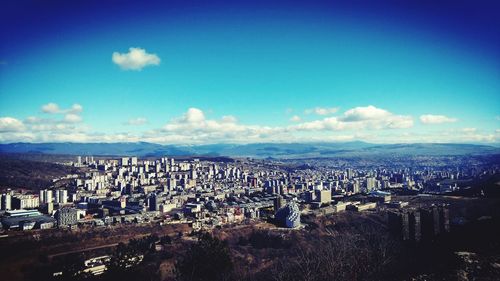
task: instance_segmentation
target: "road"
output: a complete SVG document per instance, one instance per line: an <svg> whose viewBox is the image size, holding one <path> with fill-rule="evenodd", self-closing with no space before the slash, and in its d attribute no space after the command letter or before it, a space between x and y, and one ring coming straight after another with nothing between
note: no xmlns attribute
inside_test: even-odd
<svg viewBox="0 0 500 281"><path fill-rule="evenodd" d="M99 249L104 248L114 247L118 245L118 243L111 243L113 244L109 244L98 246L83 249L68 251L50 255L47 256L51 259L54 257L65 255L69 254L82 252Z"/></svg>

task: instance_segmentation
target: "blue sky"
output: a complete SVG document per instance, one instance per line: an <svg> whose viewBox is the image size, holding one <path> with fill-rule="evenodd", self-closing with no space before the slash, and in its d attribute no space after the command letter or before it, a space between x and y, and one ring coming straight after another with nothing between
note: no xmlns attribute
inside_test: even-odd
<svg viewBox="0 0 500 281"><path fill-rule="evenodd" d="M500 138L500 36L497 4L491 1L380 1L376 5L367 1L295 3L289 2L228 3L221 2L169 1L162 3L131 1L110 1L103 4L98 1L52 1L43 5L35 1L16 1L1 8L0 97L0 142L18 142L74 141L78 142L147 141L162 143L333 141L361 140L380 143L413 142L441 142L498 143Z"/></svg>

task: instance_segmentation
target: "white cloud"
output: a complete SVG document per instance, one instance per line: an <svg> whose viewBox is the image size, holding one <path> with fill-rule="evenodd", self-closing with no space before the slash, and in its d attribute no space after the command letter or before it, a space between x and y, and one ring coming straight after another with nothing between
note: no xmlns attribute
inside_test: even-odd
<svg viewBox="0 0 500 281"><path fill-rule="evenodd" d="M149 65L159 65L161 60L156 54L151 54L147 53L145 49L130 47L128 53L122 53L114 52L112 55L112 60L115 64L119 65L121 69L126 70L140 70L145 67Z"/></svg>
<svg viewBox="0 0 500 281"><path fill-rule="evenodd" d="M258 125L250 125L240 124L235 117L228 118L227 116L220 119L208 119L205 112L197 108L189 108L182 116L172 119L160 130L147 133L144 137L150 140L163 143L168 142L194 143L221 142L242 142L285 141L300 141L317 139L330 140L346 140L353 139L354 134L332 134L325 136L324 133L335 131L349 131L365 129L383 129L406 128L413 126L413 119L409 116L396 115L384 110L373 108L375 112L384 111L383 117L379 114L371 115L366 113L363 118L352 119L353 114L359 111L363 112L362 108L347 111L342 117L327 117L323 119L306 122L301 122L300 116L292 117L291 121L295 120L296 124L288 126L278 126L274 127ZM313 135L305 133L309 131L318 131Z"/></svg>
<svg viewBox="0 0 500 281"><path fill-rule="evenodd" d="M29 126L29 130L33 132L52 132L69 130L75 127L71 126L68 126L68 124L58 123L51 122L53 123L36 124Z"/></svg>
<svg viewBox="0 0 500 281"><path fill-rule="evenodd" d="M205 120L205 116L202 110L195 108L189 108L184 117L182 121L183 122L194 124L200 124L204 122Z"/></svg>
<svg viewBox="0 0 500 281"><path fill-rule="evenodd" d="M42 111L45 113L53 114L61 112L60 111L60 109L58 105L54 103L49 103L47 104L42 106Z"/></svg>
<svg viewBox="0 0 500 281"><path fill-rule="evenodd" d="M301 130L349 130L372 129L401 129L413 127L413 119L411 116L397 115L383 109L380 109L370 105L366 107L358 107L347 110L341 117L328 117L321 120L306 122L291 127L292 129Z"/></svg>
<svg viewBox="0 0 500 281"><path fill-rule="evenodd" d="M316 107L311 109L307 109L303 112L305 112L305 114L310 114L314 113L318 115L330 115L335 113L340 109L337 107L326 108L320 107Z"/></svg>
<svg viewBox="0 0 500 281"><path fill-rule="evenodd" d="M428 114L424 115L421 115L419 119L424 124L438 124L445 123L456 122L457 120L456 118L452 118L442 115L437 115Z"/></svg>
<svg viewBox="0 0 500 281"><path fill-rule="evenodd" d="M92 139L89 135L89 126L85 125L80 114L83 110L82 106L78 104L74 104L69 108L64 109L60 107L55 103L48 103L41 107L42 111L49 114L43 117L33 116L27 117L24 122L10 117L0 118L0 142L10 142L23 141L30 142L75 141L99 141L96 139Z"/></svg>
<svg viewBox="0 0 500 281"><path fill-rule="evenodd" d="M143 117L139 117L137 118L129 119L127 123L126 124L128 125L137 126L146 124L149 121L145 118Z"/></svg>
<svg viewBox="0 0 500 281"><path fill-rule="evenodd" d="M227 116L223 117L220 121L214 120L207 120L203 111L197 108L189 108L185 114L181 117L173 119L162 128L166 131L210 131L219 130L223 131L230 130L240 130L243 128L238 125L236 125L237 119L231 116Z"/></svg>
<svg viewBox="0 0 500 281"><path fill-rule="evenodd" d="M237 118L233 116L229 115L225 116L224 115L221 119L221 122L228 123L235 123L237 122Z"/></svg>
<svg viewBox="0 0 500 281"><path fill-rule="evenodd" d="M15 132L24 130L24 126L23 122L15 118L9 117L1 117L0 120L0 132Z"/></svg>
<svg viewBox="0 0 500 281"><path fill-rule="evenodd" d="M79 114L83 109L82 105L76 104L67 109L61 109L56 103L49 103L42 106L42 111L50 114L45 117L29 116L23 122L14 118L8 117L1 118L0 123L0 141L34 141L38 142L51 141L55 141L74 134L82 134L88 130L88 126L82 123L82 118Z"/></svg>
<svg viewBox="0 0 500 281"><path fill-rule="evenodd" d="M79 114L83 111L83 107L79 104L73 104L70 108L64 109L60 108L58 104L52 102L42 106L42 112L50 114L65 114L62 120L58 119L48 118L41 118L33 116L29 117L25 120L27 124L33 124L35 129L40 130L40 128L52 128L55 126L48 126L51 125L65 123L77 123L82 122L82 118Z"/></svg>
<svg viewBox="0 0 500 281"><path fill-rule="evenodd" d="M390 112L386 110L375 107L375 106L370 105L365 107L357 107L349 110L344 113L344 116L340 118L340 121L345 122L351 122L355 124L355 127L361 128L384 129L386 128L391 129L398 129L409 128L413 126L413 119L411 116L401 115L397 115Z"/></svg>
<svg viewBox="0 0 500 281"><path fill-rule="evenodd" d="M82 120L81 116L76 114L70 113L69 113L65 115L64 120L65 122L70 123L78 123L82 121Z"/></svg>
<svg viewBox="0 0 500 281"><path fill-rule="evenodd" d="M273 126L242 124L235 116L227 115L217 118L211 118L212 112L206 112L198 108L188 108L184 114L169 120L162 128L132 133L103 133L93 132L83 121L79 113L83 111L82 107L76 104L70 108L62 109L58 106L51 106L51 111L56 115L32 116L28 117L22 121L11 117L0 117L0 142L14 142L18 141L37 142L63 141L84 142L130 142L143 141L167 144L243 143L268 142L344 141L357 140L379 143L424 142L482 142L487 143L500 141L500 131L496 130L485 131L481 129L471 128L450 129L422 132L416 132L412 130L391 130L409 128L413 126L413 117L405 115L399 115L374 106L356 107L334 116L329 116L306 122L302 121L298 115L291 117L291 125ZM126 124L139 125L147 122L146 118L139 117L131 120Z"/></svg>
<svg viewBox="0 0 500 281"><path fill-rule="evenodd" d="M274 137L279 138L281 134L285 133L286 129L282 127L274 127L254 125L246 125L240 124L236 118L232 116L225 116L220 119L211 119L207 118L204 112L197 108L190 108L180 117L174 118L167 123L160 131L148 133L147 137L157 140L163 140L162 142L178 141L187 143L228 142L251 142L260 141Z"/></svg>
<svg viewBox="0 0 500 281"><path fill-rule="evenodd" d="M78 114L82 112L83 111L83 107L79 104L73 104L71 108L65 109L61 109L58 104L52 102L42 106L42 112L52 114Z"/></svg>
<svg viewBox="0 0 500 281"><path fill-rule="evenodd" d="M28 124L36 124L42 122L43 119L38 117L33 116L29 116L31 117L26 118L24 122Z"/></svg>
<svg viewBox="0 0 500 281"><path fill-rule="evenodd" d="M306 131L315 130L317 131L325 129L325 127L326 119L322 120L318 120L307 122L301 123L297 125L290 127L291 130L297 130L301 131L302 130Z"/></svg>
<svg viewBox="0 0 500 281"><path fill-rule="evenodd" d="M69 113L77 114L82 112L83 111L83 107L79 104L73 104L70 110L69 108L67 111Z"/></svg>
<svg viewBox="0 0 500 281"><path fill-rule="evenodd" d="M463 127L462 132L467 133L474 133L478 130L475 128L464 128Z"/></svg>
<svg viewBox="0 0 500 281"><path fill-rule="evenodd" d="M297 116L299 115L295 115L291 117L290 120L290 121L294 122L298 122L302 121L301 117Z"/></svg>
<svg viewBox="0 0 500 281"><path fill-rule="evenodd" d="M383 109L377 108L371 105L364 107L357 107L349 110L344 113L344 118L343 116L342 121L348 122L352 122L370 120L378 120L386 118L392 115L391 113Z"/></svg>

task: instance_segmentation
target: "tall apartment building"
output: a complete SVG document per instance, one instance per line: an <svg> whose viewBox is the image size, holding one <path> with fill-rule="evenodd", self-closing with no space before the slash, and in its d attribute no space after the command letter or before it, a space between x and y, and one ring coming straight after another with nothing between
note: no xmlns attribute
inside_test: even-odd
<svg viewBox="0 0 500 281"><path fill-rule="evenodd" d="M55 216L57 223L59 227L75 225L76 224L78 219L77 214L77 210L74 208L64 207L56 211Z"/></svg>
<svg viewBox="0 0 500 281"><path fill-rule="evenodd" d="M62 204L66 204L68 200L67 190L63 189L60 189L55 191L56 198L55 198L56 203Z"/></svg>
<svg viewBox="0 0 500 281"><path fill-rule="evenodd" d="M46 190L40 190L39 193L39 204L45 204L53 201L53 192L54 191L45 189Z"/></svg>
<svg viewBox="0 0 500 281"><path fill-rule="evenodd" d="M3 194L2 193L1 200L1 210L10 210L12 209L11 202L11 195L7 193Z"/></svg>

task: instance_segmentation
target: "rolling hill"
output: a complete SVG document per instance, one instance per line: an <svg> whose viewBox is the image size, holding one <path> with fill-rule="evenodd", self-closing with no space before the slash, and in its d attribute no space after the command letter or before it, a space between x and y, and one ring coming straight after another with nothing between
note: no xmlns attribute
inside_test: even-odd
<svg viewBox="0 0 500 281"><path fill-rule="evenodd" d="M232 157L281 158L338 157L362 157L392 155L401 156L413 156L417 155L430 156L457 155L485 155L500 154L500 148L494 146L471 144L431 143L399 144L374 144L358 141L353 142L278 143L232 144L186 145L163 145L145 142L129 143L20 143L0 144L0 153L24 153L47 154L83 155L106 156L138 156L142 157L163 156L228 156Z"/></svg>

